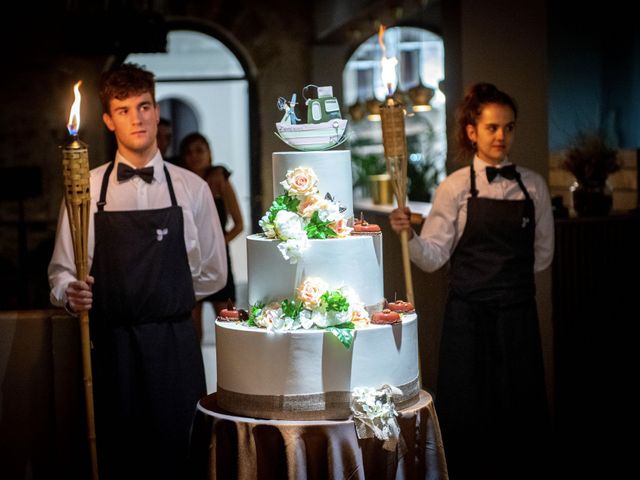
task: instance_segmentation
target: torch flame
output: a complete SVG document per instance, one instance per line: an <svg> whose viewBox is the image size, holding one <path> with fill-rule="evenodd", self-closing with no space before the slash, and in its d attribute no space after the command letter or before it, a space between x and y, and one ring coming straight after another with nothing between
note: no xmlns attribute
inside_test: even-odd
<svg viewBox="0 0 640 480"><path fill-rule="evenodd" d="M67 127L69 134L73 136L77 135L80 127L80 112L81 96L79 88L83 81L78 81L74 86L74 101L71 108L68 122Z"/></svg>
<svg viewBox="0 0 640 480"><path fill-rule="evenodd" d="M378 37L378 42L382 49L383 54L383 58L385 56L386 52L386 48L384 42L384 33L386 29L382 23L379 28Z"/></svg>
<svg viewBox="0 0 640 480"><path fill-rule="evenodd" d="M381 77L384 85L386 86L389 97L395 89L397 82L395 68L398 63L396 57L386 58L386 48L384 42L384 38L385 26L380 25L378 36L378 41L382 49L381 68Z"/></svg>

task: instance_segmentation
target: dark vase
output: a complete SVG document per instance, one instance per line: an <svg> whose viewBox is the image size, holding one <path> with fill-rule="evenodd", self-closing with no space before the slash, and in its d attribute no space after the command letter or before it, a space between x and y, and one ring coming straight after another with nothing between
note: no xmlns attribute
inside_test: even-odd
<svg viewBox="0 0 640 480"><path fill-rule="evenodd" d="M613 203L612 190L608 183L600 184L585 184L575 181L570 188L572 196L573 209L579 217L584 217L605 216L609 214L612 208Z"/></svg>

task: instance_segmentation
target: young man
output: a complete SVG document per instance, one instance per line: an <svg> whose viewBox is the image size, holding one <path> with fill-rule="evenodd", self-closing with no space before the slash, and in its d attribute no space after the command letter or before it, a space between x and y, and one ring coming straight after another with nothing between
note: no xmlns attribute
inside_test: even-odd
<svg viewBox="0 0 640 480"><path fill-rule="evenodd" d="M206 393L202 357L190 315L196 301L225 286L227 273L224 237L208 185L195 174L163 161L158 149L156 137L160 113L155 101L154 75L134 64L123 64L103 74L100 87L104 123L115 135L119 147L114 161L91 170L91 216L88 247L90 276L76 280L72 244L64 203L60 214L55 248L49 268L52 304L66 306L72 313L90 309L96 418L96 432L101 478L183 478L186 467L190 425L197 401Z"/></svg>

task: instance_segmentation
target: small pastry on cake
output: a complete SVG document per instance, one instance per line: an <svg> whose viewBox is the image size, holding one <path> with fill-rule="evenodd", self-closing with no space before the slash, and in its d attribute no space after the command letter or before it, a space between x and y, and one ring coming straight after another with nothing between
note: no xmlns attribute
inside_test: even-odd
<svg viewBox="0 0 640 480"><path fill-rule="evenodd" d="M354 224L352 234L359 235L376 235L381 234L381 228L376 224L371 224L367 222L364 218L362 211L359 219L354 219Z"/></svg>
<svg viewBox="0 0 640 480"><path fill-rule="evenodd" d="M392 311L400 313L414 313L415 309L412 303L401 300L397 300L387 304L387 308Z"/></svg>
<svg viewBox="0 0 640 480"><path fill-rule="evenodd" d="M399 312L395 312L388 309L383 310L378 312L373 313L371 319L371 323L376 324L393 324L398 322L401 320Z"/></svg>
<svg viewBox="0 0 640 480"><path fill-rule="evenodd" d="M237 309L230 300L227 301L227 307L221 310L218 317L218 321L235 321L246 320L248 317L248 312L241 309Z"/></svg>

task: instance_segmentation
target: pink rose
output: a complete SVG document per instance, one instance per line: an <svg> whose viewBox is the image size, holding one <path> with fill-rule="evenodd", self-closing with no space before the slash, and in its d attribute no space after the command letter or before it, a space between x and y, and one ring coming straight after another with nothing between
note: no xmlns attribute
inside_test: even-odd
<svg viewBox="0 0 640 480"><path fill-rule="evenodd" d="M307 278L296 290L298 300L303 302L305 308L310 309L310 310L318 307L320 302L320 297L326 292L327 288L326 284L321 279L311 278Z"/></svg>
<svg viewBox="0 0 640 480"><path fill-rule="evenodd" d="M334 231L338 237L345 237L349 235L353 229L349 227L346 219L342 218L327 225Z"/></svg>
<svg viewBox="0 0 640 480"><path fill-rule="evenodd" d="M318 181L317 177L311 168L305 167L298 167L293 170L289 170L287 173L286 178L281 184L288 193L290 195L310 195L315 193L318 191L317 186Z"/></svg>

